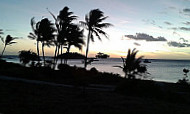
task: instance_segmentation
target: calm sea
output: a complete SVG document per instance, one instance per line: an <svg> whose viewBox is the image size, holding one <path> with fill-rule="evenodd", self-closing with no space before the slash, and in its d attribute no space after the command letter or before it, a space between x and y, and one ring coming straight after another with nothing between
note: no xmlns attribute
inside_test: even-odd
<svg viewBox="0 0 190 114"><path fill-rule="evenodd" d="M190 69L190 60L166 60L154 59L150 59L151 63L142 63L147 65L147 69L150 74L151 75L147 75L147 78L159 81L172 82L176 82L183 77L183 69L185 68ZM107 59L99 59L99 61L94 61L90 66L89 64L87 68L89 69L93 67L102 72L110 72L119 74L122 76L124 76L122 69L115 67L112 66L122 66L122 60L119 58L109 58ZM3 58L8 62L20 63L19 60L20 59L16 56L4 56L7 58ZM68 63L69 64L73 66L74 65L78 66L79 67L83 67L82 60L69 60Z"/></svg>

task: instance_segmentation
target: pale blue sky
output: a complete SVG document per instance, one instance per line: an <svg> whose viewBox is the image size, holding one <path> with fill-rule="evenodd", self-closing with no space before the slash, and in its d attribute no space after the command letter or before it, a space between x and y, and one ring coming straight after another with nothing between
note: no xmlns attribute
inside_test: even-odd
<svg viewBox="0 0 190 114"><path fill-rule="evenodd" d="M56 15L57 15L64 6L68 6L72 12L79 17L78 21L84 20L84 16L92 9L98 8L104 12L106 16L110 17L105 21L112 23L114 26L106 30L110 37L109 40L105 39L101 42L97 40L95 43L91 43L90 52L91 56L94 56L95 53L100 51L111 54L112 57L118 57L126 55L128 48L137 48L140 52L141 55L145 55L145 57L150 58L189 59L190 57L190 48L189 42L185 42L179 38L183 38L188 41L190 40L190 0L0 0L0 27L4 32L4 37L8 34L15 36L22 37L22 39L16 40L19 42L11 47L7 47L5 54L17 54L19 50L26 49L26 50L31 49L35 52L35 41L29 40L27 37L28 33L31 32L30 19L34 16L37 22L44 17L48 17L49 19L53 21L52 17L50 15L46 9L47 8ZM156 38L160 36L164 37L168 41L150 41L129 39L124 35L131 35L135 36L136 33L144 33L153 37ZM46 48L46 55L53 55L54 46L51 48ZM172 41L178 43L169 45L167 44ZM0 52L2 49L2 42L0 42ZM82 52L83 54L85 50L85 46ZM77 51L76 49L72 48L73 51ZM85 33L86 37L88 35Z"/></svg>

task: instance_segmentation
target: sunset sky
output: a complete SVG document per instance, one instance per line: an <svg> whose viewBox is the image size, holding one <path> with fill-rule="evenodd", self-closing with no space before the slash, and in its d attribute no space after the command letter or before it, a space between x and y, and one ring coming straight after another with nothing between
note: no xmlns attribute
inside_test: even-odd
<svg viewBox="0 0 190 114"><path fill-rule="evenodd" d="M18 53L18 51L23 50L30 50L36 51L36 46L35 42L27 38L27 36L32 30L30 24L30 19L34 16L36 21L40 21L42 18L46 17L55 22L49 13L48 14L47 8L56 15L58 15L59 11L67 5L74 14L78 16L77 22L84 20L84 17L90 10L98 8L104 12L106 16L110 17L105 21L113 24L115 26L105 29L109 36L109 40L103 37L101 42L97 38L94 43L90 42L90 56L94 56L96 53L101 52L105 53L110 54L111 57L117 57L126 56L128 48L132 48L130 49L137 48L139 51L139 55L143 55L147 58L160 59L190 59L190 0L0 0L0 29L3 29L4 35L1 35L4 37L9 34L16 37L20 37L22 38L15 40L19 43L7 47L5 54L13 55ZM46 55L52 56L53 54L55 46L50 48L46 47ZM0 51L1 53L4 44L0 41ZM71 51L75 51L80 52L76 48L72 47ZM82 53L84 54L86 48L84 46ZM85 36L87 36L87 32L85 32Z"/></svg>

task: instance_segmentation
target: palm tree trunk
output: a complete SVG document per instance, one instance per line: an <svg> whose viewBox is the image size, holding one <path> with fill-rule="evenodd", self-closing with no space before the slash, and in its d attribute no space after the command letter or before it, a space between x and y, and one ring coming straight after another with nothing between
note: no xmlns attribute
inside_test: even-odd
<svg viewBox="0 0 190 114"><path fill-rule="evenodd" d="M54 69L56 65L56 59L57 55L56 57L57 53L58 45L56 44L55 52L54 57Z"/></svg>
<svg viewBox="0 0 190 114"><path fill-rule="evenodd" d="M67 64L68 58L68 53L69 55L71 45L68 45L66 55L65 64Z"/></svg>
<svg viewBox="0 0 190 114"><path fill-rule="evenodd" d="M44 42L42 42L42 51L43 55L44 65L45 67L45 57L44 46Z"/></svg>
<svg viewBox="0 0 190 114"><path fill-rule="evenodd" d="M0 58L2 57L6 47L6 45L5 45L1 55Z"/></svg>
<svg viewBox="0 0 190 114"><path fill-rule="evenodd" d="M85 70L87 66L87 60L88 56L89 46L91 34L90 28L89 30L87 42L87 45L85 59L84 66Z"/></svg>
<svg viewBox="0 0 190 114"><path fill-rule="evenodd" d="M60 45L58 45L58 49L56 61L56 66L57 64L58 58L60 47Z"/></svg>
<svg viewBox="0 0 190 114"><path fill-rule="evenodd" d="M37 49L38 61L38 65L40 63L40 59L39 50L39 41L37 41Z"/></svg>
<svg viewBox="0 0 190 114"><path fill-rule="evenodd" d="M64 62L62 60L64 59L62 58L63 52L63 45L61 45L61 57L60 55L61 59L61 64Z"/></svg>

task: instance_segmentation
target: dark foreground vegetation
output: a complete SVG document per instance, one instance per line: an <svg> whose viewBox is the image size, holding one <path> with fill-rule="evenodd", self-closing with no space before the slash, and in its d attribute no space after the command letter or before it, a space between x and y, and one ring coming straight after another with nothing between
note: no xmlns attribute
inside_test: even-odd
<svg viewBox="0 0 190 114"><path fill-rule="evenodd" d="M174 83L168 83L145 80L129 79L123 78L118 75L109 73L103 73L99 72L94 68L88 71L83 68L71 67L67 65L60 65L59 68L61 70L52 70L48 67L44 68L29 67L25 67L21 65L12 63L8 63L1 60L0 65L0 75L12 77L21 78L32 80L38 80L60 84L75 85L71 88L41 84L29 83L16 80L8 80L0 79L0 98L0 113L6 114L9 113L17 113L21 114L28 113L55 113L57 114L62 113L77 114L75 113L88 114L121 114L125 113L132 114L140 113L153 114L167 114L171 113L176 114L181 114L190 113L189 104L190 106L190 89L189 85L185 85ZM91 84L102 85L100 86L112 85L115 89L112 91L104 91L97 89L83 89L79 87L89 88Z"/></svg>

